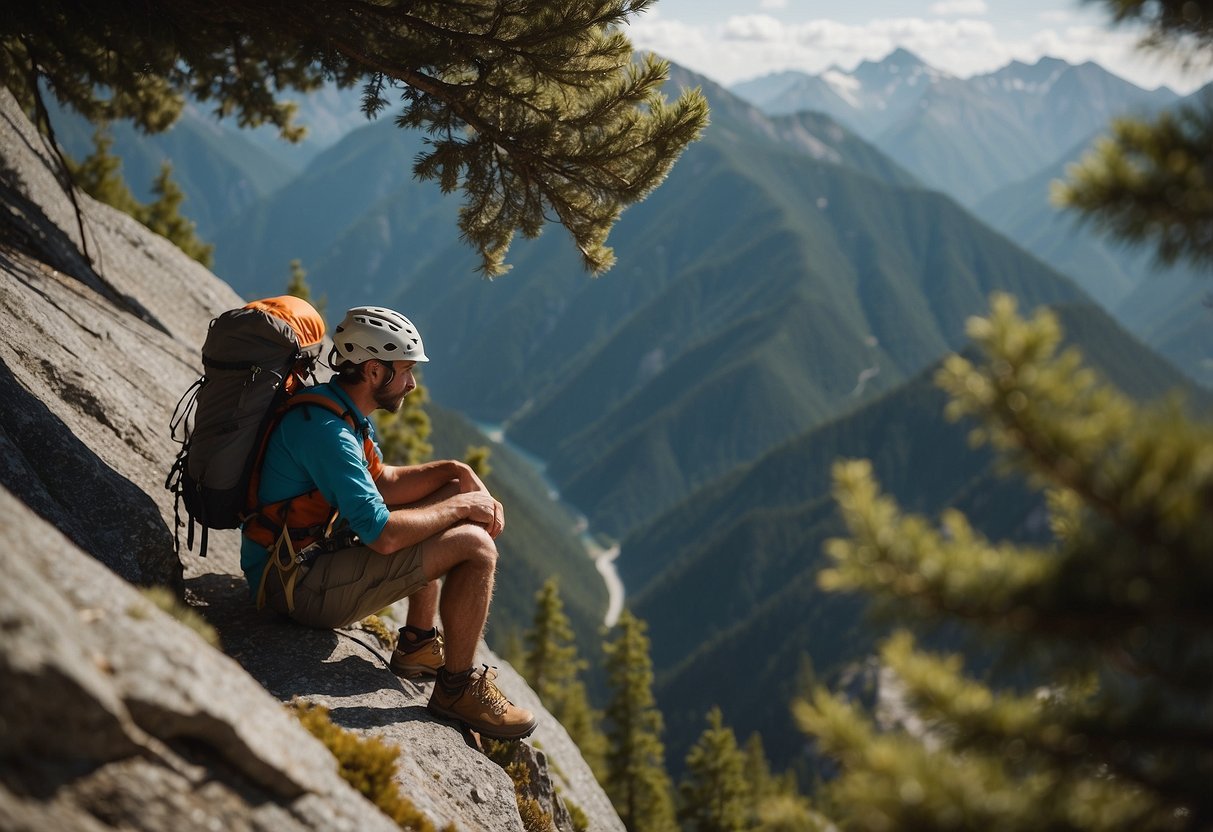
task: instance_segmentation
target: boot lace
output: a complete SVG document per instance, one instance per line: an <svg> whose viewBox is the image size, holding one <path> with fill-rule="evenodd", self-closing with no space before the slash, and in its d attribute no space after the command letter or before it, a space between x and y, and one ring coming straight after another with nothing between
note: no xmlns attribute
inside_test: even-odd
<svg viewBox="0 0 1213 832"><path fill-rule="evenodd" d="M497 668L482 664L483 670L469 682L469 692L493 712L497 716L501 716L505 713L509 703L503 693L498 689L493 680L497 677Z"/></svg>

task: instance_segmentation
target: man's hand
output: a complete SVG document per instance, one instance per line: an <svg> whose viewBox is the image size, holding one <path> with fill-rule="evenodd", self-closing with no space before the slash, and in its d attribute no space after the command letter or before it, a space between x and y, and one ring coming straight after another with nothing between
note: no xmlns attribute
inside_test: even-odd
<svg viewBox="0 0 1213 832"><path fill-rule="evenodd" d="M504 510L501 504L486 491L469 491L455 496L450 499L466 512L465 518L472 522L483 526L492 538L496 538L504 528Z"/></svg>

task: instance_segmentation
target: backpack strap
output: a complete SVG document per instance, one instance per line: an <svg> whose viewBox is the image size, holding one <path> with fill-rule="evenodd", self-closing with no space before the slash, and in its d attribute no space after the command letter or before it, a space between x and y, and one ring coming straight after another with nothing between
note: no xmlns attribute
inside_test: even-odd
<svg viewBox="0 0 1213 832"><path fill-rule="evenodd" d="M275 566L283 584L289 611L293 608L293 589L298 576L298 552L317 540L327 539L336 524L338 513L315 488L293 497L267 504L259 504L256 498L269 437L288 411L297 407L319 406L344 419L363 441L364 460L373 479L378 479L384 467L375 450L369 427L357 425L352 409L326 396L313 393L299 393L286 400L276 413L270 427L262 438L251 476L247 504L254 507L245 516L245 534L268 548L270 556L262 576L257 602L258 609L264 604L265 582ZM323 516L321 521L303 527L290 526L290 513L297 505L310 521Z"/></svg>

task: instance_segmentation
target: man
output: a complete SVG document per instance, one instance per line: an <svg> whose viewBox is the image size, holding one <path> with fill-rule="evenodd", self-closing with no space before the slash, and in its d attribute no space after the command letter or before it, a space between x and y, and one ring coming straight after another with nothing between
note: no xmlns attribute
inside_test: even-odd
<svg viewBox="0 0 1213 832"><path fill-rule="evenodd" d="M293 397L312 403L292 405L269 436L257 488L259 513L244 526L242 566L257 601L310 627L343 628L402 598L409 597L408 617L389 665L399 676L430 675L437 677L427 709L440 718L456 720L489 737L512 740L528 736L537 725L532 713L511 704L494 684L491 669L473 670L474 653L486 623L493 586L497 552L494 540L504 529L504 509L467 464L449 460L410 466L383 465L368 414L379 408L396 413L416 385L412 368L427 360L419 333L406 317L382 307L351 308L333 334L334 346L328 357L335 378ZM434 626L439 606L446 639ZM333 508L341 521L334 533ZM439 601L438 579L445 581Z"/></svg>

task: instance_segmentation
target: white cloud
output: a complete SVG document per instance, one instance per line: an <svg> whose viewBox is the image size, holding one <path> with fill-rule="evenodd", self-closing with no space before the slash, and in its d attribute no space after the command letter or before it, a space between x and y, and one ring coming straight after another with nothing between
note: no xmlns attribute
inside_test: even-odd
<svg viewBox="0 0 1213 832"><path fill-rule="evenodd" d="M1065 24L1075 19L1074 15L1071 11L1065 10L1051 10L1038 13L1038 19L1045 23L1052 24Z"/></svg>
<svg viewBox="0 0 1213 832"><path fill-rule="evenodd" d="M1003 36L988 19L899 18L877 19L854 25L822 18L787 23L767 14L734 15L721 23L694 23L665 18L650 13L635 19L627 28L635 46L650 50L724 85L791 68L816 74L836 65L849 70L863 60L879 60L898 47L906 48L934 67L961 77L995 71L1014 59L1032 63L1046 54L1076 63L1091 60L1147 89L1165 82L1178 92L1190 91L1200 84L1200 78L1182 84L1176 66L1134 51L1135 35L1123 30L1110 30L1097 26L1057 26L1015 39Z"/></svg>
<svg viewBox="0 0 1213 832"><path fill-rule="evenodd" d="M928 8L931 14L941 16L984 15L988 13L988 6L985 0L942 0L933 4Z"/></svg>

